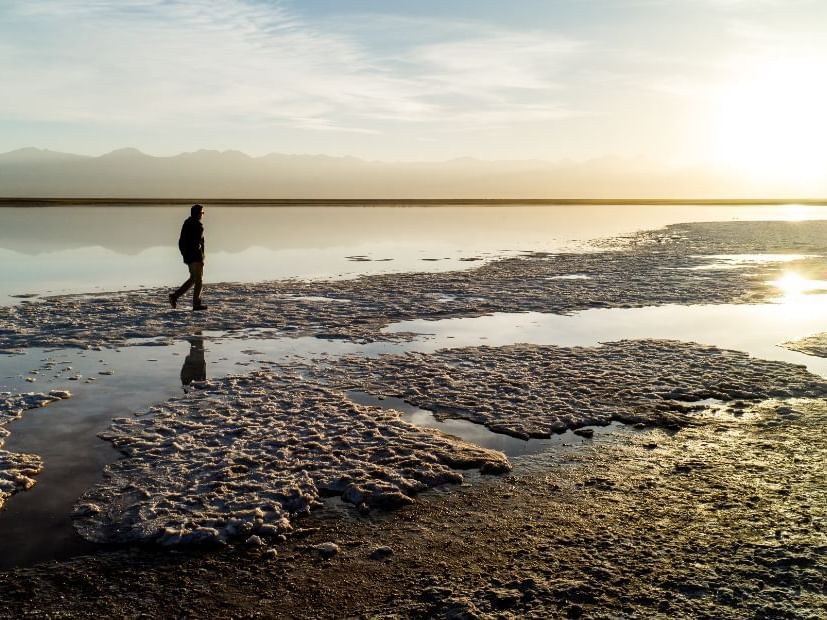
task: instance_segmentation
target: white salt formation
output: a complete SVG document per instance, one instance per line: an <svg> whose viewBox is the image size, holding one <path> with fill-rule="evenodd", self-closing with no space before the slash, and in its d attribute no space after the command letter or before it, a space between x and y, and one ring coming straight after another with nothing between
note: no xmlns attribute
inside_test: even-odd
<svg viewBox="0 0 827 620"><path fill-rule="evenodd" d="M320 504L320 497L334 494L361 508L395 508L411 502L411 495L437 485L463 481L457 469L480 468L485 474L511 470L504 454L476 447L433 430L417 428L401 420L397 412L353 404L343 394L299 379L258 372L203 384L183 398L153 408L142 417L115 419L110 431L102 434L126 456L106 469L104 482L85 494L75 509L76 529L93 542L152 542L164 545L273 538L290 528L290 520Z"/></svg>
<svg viewBox="0 0 827 620"><path fill-rule="evenodd" d="M30 489L35 483L34 477L42 471L43 467L40 457L30 454L13 453L0 449L0 510L2 510L8 498L18 492ZM0 428L0 447L8 433L5 429Z"/></svg>
<svg viewBox="0 0 827 620"><path fill-rule="evenodd" d="M0 427L4 426L11 421L20 417L25 410L43 407L58 400L67 399L71 397L71 392L64 390L53 390L48 393L36 393L32 392L24 393L0 392Z"/></svg>
<svg viewBox="0 0 827 620"><path fill-rule="evenodd" d="M747 262L738 269L716 270L696 269L716 264L719 254L819 254L827 237L827 222L809 222L805 228L789 222L733 222L709 224L685 224L636 235L613 244L609 252L536 254L492 262L473 270L441 273L380 274L345 281L315 282L286 281L251 284L209 285L210 312L195 316L184 310L169 310L166 290L48 297L0 309L0 349L37 346L94 347L123 345L129 338L166 339L195 328L210 330L270 329L289 336L307 335L365 341L395 339L401 336L380 333L384 326L402 320L479 316L499 312L539 312L566 313L593 308L637 307L673 303L686 304L764 302L779 294L767 281L779 276L779 263ZM786 264L805 270L825 267L824 258L813 257ZM270 331L248 337L274 337ZM581 278L560 278L577 273ZM162 339L141 344L162 344Z"/></svg>
<svg viewBox="0 0 827 620"><path fill-rule="evenodd" d="M346 355L327 366L309 365L305 372L338 388L359 390L381 396L401 398L415 406L433 411L437 417L466 419L487 426L490 430L521 438L548 437L554 433L585 426L606 425L613 421L679 426L691 420L691 412L702 407L696 404L707 399L757 401L772 397L827 397L827 383L801 366L758 359L741 352L683 342L646 340L615 342L596 347L567 347L523 345L448 349L429 354L384 355L374 359Z"/></svg>
<svg viewBox="0 0 827 620"><path fill-rule="evenodd" d="M791 350L817 357L827 357L827 332L823 332L791 342L784 343L784 347Z"/></svg>

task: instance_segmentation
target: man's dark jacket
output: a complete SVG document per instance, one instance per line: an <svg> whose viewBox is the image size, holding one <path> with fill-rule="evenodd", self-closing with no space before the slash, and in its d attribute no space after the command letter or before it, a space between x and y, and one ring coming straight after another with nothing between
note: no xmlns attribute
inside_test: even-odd
<svg viewBox="0 0 827 620"><path fill-rule="evenodd" d="M185 220L181 230L178 246L183 258L184 263L202 262L204 259L204 247L203 226L198 218L191 216Z"/></svg>

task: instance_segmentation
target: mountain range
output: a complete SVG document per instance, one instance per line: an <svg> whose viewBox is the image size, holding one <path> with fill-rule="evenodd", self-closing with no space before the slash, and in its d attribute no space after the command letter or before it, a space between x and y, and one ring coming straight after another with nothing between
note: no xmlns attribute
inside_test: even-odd
<svg viewBox="0 0 827 620"><path fill-rule="evenodd" d="M618 199L651 198L740 198L767 194L766 189L747 187L742 181L703 169L671 169L644 161L609 157L581 162L528 160L518 161L490 161L466 158L435 162L386 162L320 155L271 154L255 158L238 151L201 150L167 157L150 156L134 148L122 148L100 156L85 156L29 147L0 154L0 197L133 198L343 199L460 198L483 199L575 198Z"/></svg>

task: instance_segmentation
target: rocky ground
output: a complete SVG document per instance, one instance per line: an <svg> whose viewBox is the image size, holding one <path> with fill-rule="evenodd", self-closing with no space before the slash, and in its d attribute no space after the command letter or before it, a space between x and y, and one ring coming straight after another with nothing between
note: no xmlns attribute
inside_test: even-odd
<svg viewBox="0 0 827 620"><path fill-rule="evenodd" d="M822 399L781 402L772 401L716 416L673 434L662 430L630 431L620 440L603 440L591 450L521 458L515 473L421 496L420 501L388 514L333 513L310 518L281 545L174 553L131 550L6 572L0 576L0 613L4 617L371 617L513 618L518 617L605 617L821 618L827 613L827 432L827 407Z"/></svg>

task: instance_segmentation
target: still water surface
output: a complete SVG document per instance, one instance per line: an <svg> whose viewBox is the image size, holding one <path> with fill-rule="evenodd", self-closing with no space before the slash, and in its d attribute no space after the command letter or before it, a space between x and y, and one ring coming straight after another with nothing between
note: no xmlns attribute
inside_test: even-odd
<svg viewBox="0 0 827 620"><path fill-rule="evenodd" d="M204 219L207 251L205 282L250 282L290 278L344 278L375 273L468 269L493 258L528 251L555 251L587 247L590 240L655 228L672 223L700 221L803 219L827 219L827 207L793 205L773 206L617 205L536 206L516 205L454 206L278 206L212 206L207 202ZM74 206L35 208L0 208L0 305L15 303L18 294L52 294L178 285L187 275L176 246L181 223L188 216L188 207L179 205L155 206Z"/></svg>

